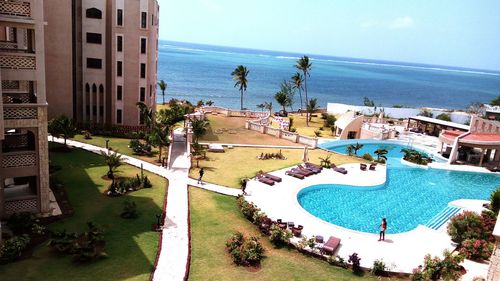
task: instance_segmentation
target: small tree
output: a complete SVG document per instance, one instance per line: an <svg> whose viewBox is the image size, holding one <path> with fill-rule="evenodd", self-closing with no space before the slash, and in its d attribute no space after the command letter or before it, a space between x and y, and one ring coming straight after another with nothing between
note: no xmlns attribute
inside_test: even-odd
<svg viewBox="0 0 500 281"><path fill-rule="evenodd" d="M195 142L198 142L199 138L204 135L207 131L209 126L209 122L204 120L203 120L196 119L191 122L192 125L193 135L195 138Z"/></svg>
<svg viewBox="0 0 500 281"><path fill-rule="evenodd" d="M358 149L359 151L364 145L357 142L356 144L352 144L347 147L346 150L350 156L353 153L357 156Z"/></svg>
<svg viewBox="0 0 500 281"><path fill-rule="evenodd" d="M162 103L165 104L165 92L167 88L168 85L167 84L164 80L160 80L158 83L158 87L159 86L162 93Z"/></svg>
<svg viewBox="0 0 500 281"><path fill-rule="evenodd" d="M317 99L315 98L311 98L313 99L310 99L307 105L308 117L308 122L310 122L312 118L312 113L317 109L318 109ZM307 124L308 126L308 123Z"/></svg>
<svg viewBox="0 0 500 281"><path fill-rule="evenodd" d="M433 113L429 111L425 110L423 110L417 115L420 116L432 118L433 117Z"/></svg>
<svg viewBox="0 0 500 281"><path fill-rule="evenodd" d="M381 161L379 160L382 159L387 160L387 157L384 155L388 154L388 150L383 148L379 148L375 151L374 152L377 156L377 162Z"/></svg>
<svg viewBox="0 0 500 281"><path fill-rule="evenodd" d="M139 111L141 117L145 125L148 129L152 129L152 127L154 124L154 114L153 109L149 107L143 102L137 102L136 105Z"/></svg>
<svg viewBox="0 0 500 281"><path fill-rule="evenodd" d="M56 137L61 136L64 138L64 145L66 145L68 137L69 138L73 138L77 132L77 130L75 125L73 119L70 118L64 115L60 115L60 116L56 118L51 120L48 125L48 129L51 134Z"/></svg>
<svg viewBox="0 0 500 281"><path fill-rule="evenodd" d="M215 103L213 101L209 100L204 103L208 106L211 106Z"/></svg>
<svg viewBox="0 0 500 281"><path fill-rule="evenodd" d="M163 147L168 146L170 142L169 141L169 132L168 128L164 128L160 127L157 123L157 125L153 127L153 129L149 135L148 136L148 142L153 146L158 147L159 151L159 156L158 161L161 162L162 152Z"/></svg>
<svg viewBox="0 0 500 281"><path fill-rule="evenodd" d="M374 107L375 105L374 101L369 99L368 97L364 97L363 100L364 107L365 106Z"/></svg>
<svg viewBox="0 0 500 281"><path fill-rule="evenodd" d="M248 77L249 71L245 66L239 64L231 74L235 83L234 87L239 87L240 95L240 109L243 110L243 96L246 91L248 84L247 75Z"/></svg>
<svg viewBox="0 0 500 281"><path fill-rule="evenodd" d="M115 151L111 152L112 151L106 152L102 151L101 154L104 157L104 161L108 168L107 176L112 180L112 185L114 185L114 174L119 166L121 166L123 163L122 155L117 152L119 151Z"/></svg>
<svg viewBox="0 0 500 281"><path fill-rule="evenodd" d="M449 114L445 113L440 113L442 114L437 115L436 118L437 119L445 121L451 121L451 118Z"/></svg>
<svg viewBox="0 0 500 281"><path fill-rule="evenodd" d="M197 103L197 107L200 108L204 106L205 104L206 103L202 100L199 100Z"/></svg>

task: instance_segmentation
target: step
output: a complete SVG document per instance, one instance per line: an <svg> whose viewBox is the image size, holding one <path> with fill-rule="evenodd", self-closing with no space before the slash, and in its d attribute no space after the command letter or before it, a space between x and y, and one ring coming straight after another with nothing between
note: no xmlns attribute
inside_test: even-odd
<svg viewBox="0 0 500 281"><path fill-rule="evenodd" d="M461 208L450 206L448 206L435 216L426 223L425 226L432 229L437 230L447 222L447 221L461 210Z"/></svg>

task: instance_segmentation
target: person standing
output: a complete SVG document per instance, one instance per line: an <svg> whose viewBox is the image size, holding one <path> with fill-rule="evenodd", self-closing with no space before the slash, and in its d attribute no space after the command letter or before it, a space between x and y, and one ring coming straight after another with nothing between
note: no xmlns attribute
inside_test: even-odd
<svg viewBox="0 0 500 281"><path fill-rule="evenodd" d="M202 167L199 171L198 185L199 184L203 184L202 179L202 178L204 174L204 170Z"/></svg>
<svg viewBox="0 0 500 281"><path fill-rule="evenodd" d="M248 179L243 179L241 182L241 186L243 195L247 195L246 191L246 187L248 182Z"/></svg>
<svg viewBox="0 0 500 281"><path fill-rule="evenodd" d="M386 218L382 218L382 223L381 221L380 227L379 240L377 241L384 241L385 239L385 232L387 228L387 223Z"/></svg>

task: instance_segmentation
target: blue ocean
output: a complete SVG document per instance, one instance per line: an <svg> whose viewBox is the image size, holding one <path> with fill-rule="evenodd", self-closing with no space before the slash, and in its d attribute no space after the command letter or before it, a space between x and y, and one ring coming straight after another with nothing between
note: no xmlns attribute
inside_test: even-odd
<svg viewBox="0 0 500 281"><path fill-rule="evenodd" d="M362 105L364 96L374 100L376 105L388 106L399 105L413 107L427 106L440 108L465 109L473 102L487 103L500 93L500 72L494 71L386 61L337 57L307 54L311 58L312 64L311 76L308 80L308 94L310 98L317 98L321 107L325 107L328 102L344 103ZM192 102L212 100L219 106L239 108L240 96L238 89L233 87L234 83L230 74L237 65L243 64L249 69L248 88L244 98L244 107L255 110L257 104L274 100L274 96L283 80L288 80L297 71L294 67L296 60L304 54L247 49L165 41L159 41L158 80L164 79L168 84L165 100L172 98L186 99ZM298 108L300 104L298 91L295 96L293 108ZM157 102L162 102L162 95L158 94Z"/></svg>

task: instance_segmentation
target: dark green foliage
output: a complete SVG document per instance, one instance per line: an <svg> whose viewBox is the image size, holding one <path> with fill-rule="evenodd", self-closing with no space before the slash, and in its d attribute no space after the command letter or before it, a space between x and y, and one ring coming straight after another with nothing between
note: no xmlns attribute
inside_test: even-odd
<svg viewBox="0 0 500 281"><path fill-rule="evenodd" d="M192 127L193 135L195 139L195 142L198 142L199 138L204 135L207 131L210 124L209 125L209 121L208 121L196 119L191 122Z"/></svg>
<svg viewBox="0 0 500 281"><path fill-rule="evenodd" d="M374 101L369 99L368 97L364 97L363 100L364 107L365 106L374 107L375 105Z"/></svg>
<svg viewBox="0 0 500 281"><path fill-rule="evenodd" d="M451 220L448 226L448 233L453 241L460 244L464 241L468 239L481 239L488 240L492 239L492 232L491 223L484 223L492 220L488 213L481 216L469 211L466 211L461 214L454 216Z"/></svg>
<svg viewBox="0 0 500 281"><path fill-rule="evenodd" d="M226 247L227 251L231 254L234 263L238 265L255 265L259 264L262 258L265 251L260 242L258 238L253 236L247 239L244 236L241 232L236 232L228 239L226 243Z"/></svg>
<svg viewBox="0 0 500 281"><path fill-rule="evenodd" d="M133 139L129 141L129 146L135 154L142 155L150 155L151 153L152 148L150 144L141 142L139 139Z"/></svg>
<svg viewBox="0 0 500 281"><path fill-rule="evenodd" d="M490 105L495 106L500 106L500 95L497 96L497 97L490 102Z"/></svg>
<svg viewBox="0 0 500 281"><path fill-rule="evenodd" d="M113 181L108 190L107 195L114 197L123 195L129 192L138 190L142 188L151 188L152 184L147 176L142 177L137 174L133 177L121 178L115 181Z"/></svg>
<svg viewBox="0 0 500 281"><path fill-rule="evenodd" d="M139 215L139 213L137 211L137 207L134 201L128 199L124 201L124 205L122 213L119 215L123 218L128 219L134 219L138 217Z"/></svg>
<svg viewBox="0 0 500 281"><path fill-rule="evenodd" d="M420 116L432 118L433 117L433 113L429 111L425 110L423 110L417 115Z"/></svg>
<svg viewBox="0 0 500 281"><path fill-rule="evenodd" d="M373 161L373 157L370 155L372 154L366 153L361 157L364 159L368 161Z"/></svg>
<svg viewBox="0 0 500 281"><path fill-rule="evenodd" d="M418 150L403 148L405 149L401 149L401 150L404 154L403 158L404 160L415 164L422 165L426 165L430 162L428 160L429 158L427 154L417 151Z"/></svg>
<svg viewBox="0 0 500 281"><path fill-rule="evenodd" d="M421 274L413 274L412 280L419 280L415 277L424 277L420 280L458 280L462 274L463 267L459 264L465 259L462 255L453 255L450 251L445 250L443 254L444 258L442 259L438 257L431 257L430 255L426 255L424 259L424 265Z"/></svg>
<svg viewBox="0 0 500 281"><path fill-rule="evenodd" d="M373 266L371 270L372 274L373 274L377 276L381 276L385 274L386 272L386 267L385 263L381 260L375 260L373 264Z"/></svg>
<svg viewBox="0 0 500 281"><path fill-rule="evenodd" d="M451 118L449 114L445 113L440 113L442 114L437 115L436 118L437 119L445 121L451 121Z"/></svg>
<svg viewBox="0 0 500 281"><path fill-rule="evenodd" d="M324 127L330 128L335 126L335 123L337 120L335 116L330 114L325 114L327 115L322 115L322 118L325 117L324 120Z"/></svg>
<svg viewBox="0 0 500 281"><path fill-rule="evenodd" d="M36 220L33 214L28 212L23 212L19 213L15 213L11 215L7 221L7 225L12 231L15 235L26 234L30 233L33 225L35 224Z"/></svg>
<svg viewBox="0 0 500 281"><path fill-rule="evenodd" d="M5 241L0 247L0 264L3 264L15 261L16 260L21 257L22 253L28 246L31 240L29 236L25 234L21 236L15 236Z"/></svg>
<svg viewBox="0 0 500 281"><path fill-rule="evenodd" d="M151 182L146 175L143 179L142 184L142 188L150 188L152 187L152 183Z"/></svg>
<svg viewBox="0 0 500 281"><path fill-rule="evenodd" d="M69 138L73 138L77 132L77 130L74 121L70 118L64 115L60 115L59 117L53 119L48 122L48 132L53 136L59 137L60 136L64 138L64 143L66 146L66 140Z"/></svg>
<svg viewBox="0 0 500 281"><path fill-rule="evenodd" d="M353 273L358 274L362 272L361 265L360 267L360 263L361 257L360 259L357 253L353 253L353 254L349 256L348 263L352 265L352 269Z"/></svg>
<svg viewBox="0 0 500 281"><path fill-rule="evenodd" d="M320 161L320 165L324 168L331 168L331 162L330 157L331 159L331 154L330 154L325 157L326 158L321 158L321 157L319 158L321 162Z"/></svg>
<svg viewBox="0 0 500 281"><path fill-rule="evenodd" d="M348 268L348 264L342 257L338 256L330 255L332 256L328 256L327 261L329 264L344 268L344 269Z"/></svg>
<svg viewBox="0 0 500 281"><path fill-rule="evenodd" d="M494 213L498 215L500 208L500 188L498 188L491 194L490 199L490 208Z"/></svg>
<svg viewBox="0 0 500 281"><path fill-rule="evenodd" d="M278 225L274 224L273 224L270 229L270 236L269 238L271 243L277 247L282 247L288 245L289 241L292 237L293 236L290 230L286 229L281 229Z"/></svg>

